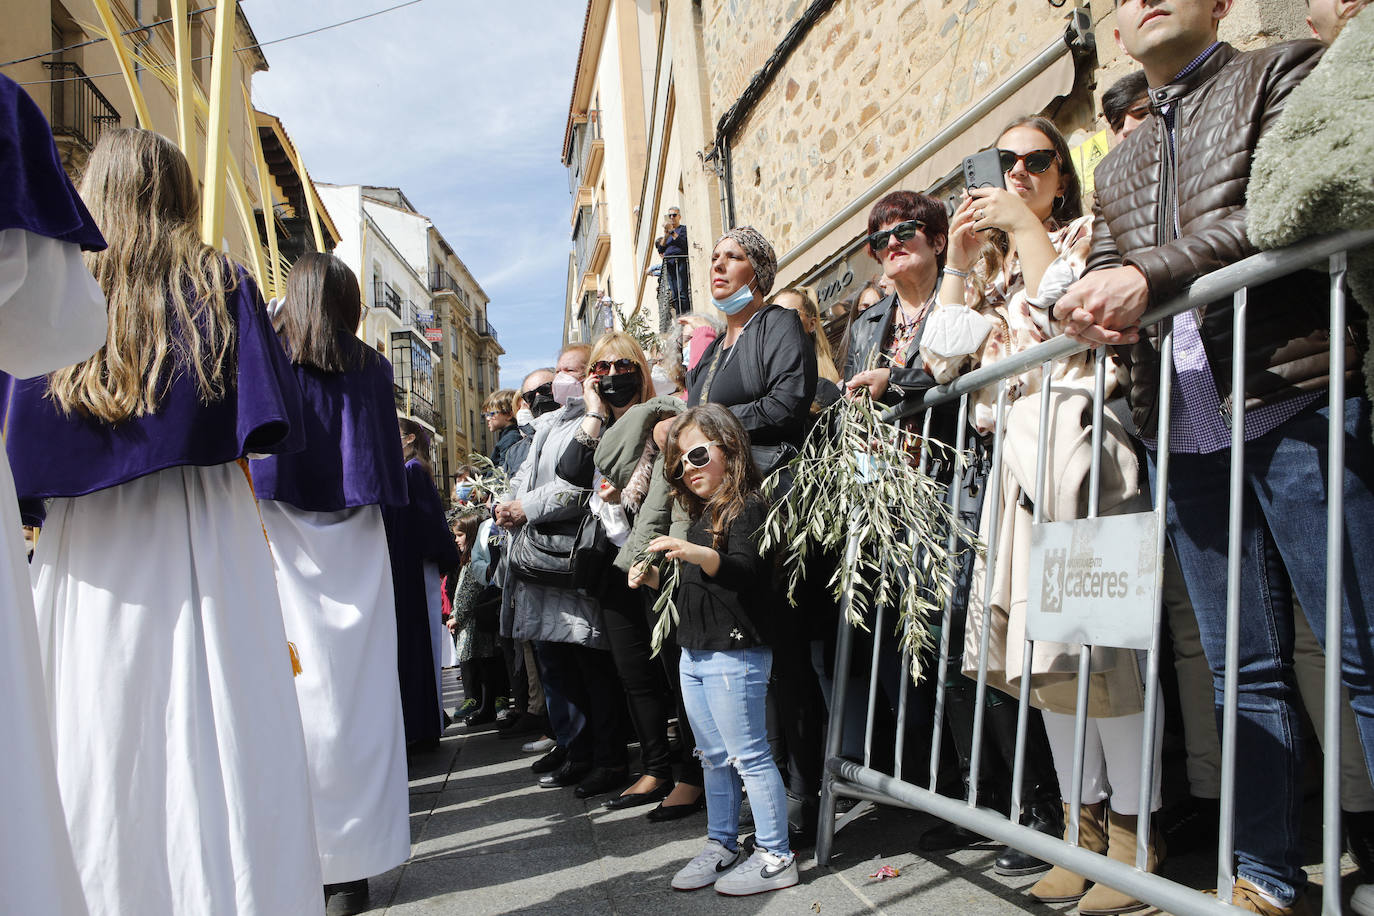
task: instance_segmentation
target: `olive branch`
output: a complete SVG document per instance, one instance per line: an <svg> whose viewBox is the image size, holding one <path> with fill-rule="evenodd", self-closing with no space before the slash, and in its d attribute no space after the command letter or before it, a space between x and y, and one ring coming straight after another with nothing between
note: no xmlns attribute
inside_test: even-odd
<svg viewBox="0 0 1374 916"><path fill-rule="evenodd" d="M510 484L510 475L502 468L494 464L488 456L473 452L468 455L467 464L471 466L476 474L473 485L493 495L509 491Z"/></svg>
<svg viewBox="0 0 1374 916"><path fill-rule="evenodd" d="M645 308L637 307L627 315L624 311L620 311L623 332L634 338L640 345L646 355L651 355L659 349L660 345L659 337L649 324Z"/></svg>
<svg viewBox="0 0 1374 916"><path fill-rule="evenodd" d="M645 571L653 569L658 571L660 592L652 607L652 611L655 621L651 636L651 657L657 656L665 639L680 620L674 597L680 576L681 560L667 560L666 554L653 552L646 548L639 553L630 568L642 567Z"/></svg>
<svg viewBox="0 0 1374 916"><path fill-rule="evenodd" d="M849 624L867 629L866 617L875 605L895 609L900 650L910 653L913 679L920 681L922 653L934 647L933 627L954 592L956 561L965 549L977 549L977 533L959 520L946 502L946 487L917 466L910 447L919 443L929 459L962 460L947 444L917 436L882 420L883 406L865 397L841 399L820 413L798 456L789 464L793 483L784 496L774 500L761 531L761 549L779 549L786 574L788 599L795 603L794 594L812 555L827 550L843 557L827 584L841 603L848 596L847 617ZM780 477L776 471L765 484L766 492L775 494ZM963 547L948 548L950 532Z"/></svg>

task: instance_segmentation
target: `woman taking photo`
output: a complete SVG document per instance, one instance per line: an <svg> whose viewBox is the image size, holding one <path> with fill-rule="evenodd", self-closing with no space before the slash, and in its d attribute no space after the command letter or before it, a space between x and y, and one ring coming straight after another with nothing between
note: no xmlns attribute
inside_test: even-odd
<svg viewBox="0 0 1374 916"><path fill-rule="evenodd" d="M303 395L305 451L251 462L255 492L274 558L283 618L304 663L295 683L305 733L317 837L326 895L336 897L330 912L362 912L368 901L368 878L401 864L409 855L407 780L399 687L392 668L396 640L394 594L380 506L405 505L406 487L395 416L392 371L386 360L356 337L362 306L354 272L333 255L307 252L295 262L288 277L279 333Z"/></svg>
<svg viewBox="0 0 1374 916"><path fill-rule="evenodd" d="M408 496L406 505L385 507L383 513L391 559L396 613L398 664L407 749L421 752L437 749L446 716L442 708L442 641L449 638L442 621L441 573L458 568L458 552L446 521L430 465L431 440L429 431L409 417L400 417L399 424Z"/></svg>
<svg viewBox="0 0 1374 916"><path fill-rule="evenodd" d="M944 346L922 348L926 367L941 384L1055 336L1051 307L1083 270L1090 241L1092 217L1082 214L1079 183L1064 139L1053 123L1044 117L1024 117L1009 123L997 143L1007 188L973 188L955 212L950 231L950 262L931 324L965 330L940 336ZM998 564L1010 564L1011 575L997 575L991 606L985 607L982 587L972 589L965 638L963 672L976 678L981 627L989 627L989 683L1009 692L1031 690L1031 703L1042 711L1062 798L1071 796L1077 681L1053 673L1076 670L1079 647L1038 641L1034 644L1031 684L1021 683L1025 591L1027 587L1030 511L1022 505L1021 493L1035 492L1033 457L1039 426L1042 374L1037 369L1008 380L1010 406L1004 421L1010 448L1004 469L1001 505L984 504L982 531L988 531L992 513L1000 513ZM1149 831L1150 812L1139 812L1144 690L1135 653L1108 649L1114 661L1093 671L1079 825L1080 846L1133 864L1138 828ZM1087 486L1085 466L1073 460L1074 444L1090 433L1082 418L1091 407L1096 356L1090 350L1054 363L1046 476L1052 486L1043 508L1046 522L1075 518ZM1103 515L1148 509L1143 476L1125 428L1108 412L1104 418L1103 479L1100 510ZM1079 900L1078 911L1086 916L1120 913L1144 906L1129 896L1057 866L1029 890L1030 895L1046 903ZM997 423L995 391L989 387L972 396L971 422L980 433L989 434ZM1108 356L1106 398L1115 396L1119 365ZM1159 806L1159 739L1156 743L1152 811ZM1154 871L1159 859L1153 835L1149 838L1148 870ZM950 346L960 335L969 337L964 347ZM982 335L965 332L981 320ZM976 579L987 574L980 559Z"/></svg>
<svg viewBox="0 0 1374 916"><path fill-rule="evenodd" d="M90 155L81 193L110 246L87 260L109 302L107 340L96 356L50 375L13 383L8 405L6 441L20 500L50 500L32 571L62 801L85 894L92 913L319 913L323 903L306 750L270 554L242 457L299 450L304 443L300 393L252 278L201 241L197 185L184 157L170 141L148 130L118 129L105 132Z"/></svg>
<svg viewBox="0 0 1374 916"><path fill-rule="evenodd" d="M644 455L653 419L661 414L647 403L654 396L648 363L638 342L627 333L609 332L597 340L590 357L590 373L583 388L587 410L579 431L560 459L559 476L575 485L592 491L591 508L612 544L623 549L639 519L645 493L625 494L608 480L631 481L642 465L644 474L651 472L656 455ZM667 721L678 693L670 690L664 673L676 676L676 645L666 644L658 660L651 656L651 625L642 593L629 590L626 570L608 564L601 597L606 633L641 748L642 776L605 805L612 810L661 802L652 820L670 819L697 811L702 794L700 769L694 760L684 768L683 785L675 791ZM597 455L618 457L604 469L595 465ZM683 716L679 717L684 743L692 741ZM619 447L600 449L608 440ZM619 443L627 429L633 435Z"/></svg>

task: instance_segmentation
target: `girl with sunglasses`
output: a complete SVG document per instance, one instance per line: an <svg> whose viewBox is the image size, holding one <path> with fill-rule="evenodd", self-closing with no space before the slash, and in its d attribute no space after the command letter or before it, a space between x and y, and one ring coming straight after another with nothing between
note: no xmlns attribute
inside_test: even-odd
<svg viewBox="0 0 1374 916"><path fill-rule="evenodd" d="M1051 120L1024 116L1007 125L998 140L1007 189L972 188L954 214L950 234L950 264L940 290L941 305L930 321L935 337L921 352L927 370L941 383L1020 352L1057 334L1051 307L1085 268L1093 218L1082 214L1079 182L1062 136ZM1022 506L1021 493L1034 491L1034 481L1018 475L1015 459L1004 466L1000 506L984 501L981 528L988 530L992 513L999 513L1002 543L1014 545L998 553L997 563L1009 563L1014 575L996 575L997 590L986 607L982 589L974 589L968 610L962 671L976 678L982 625L989 628L989 685L1011 694L1030 689L1032 705L1041 710L1061 798L1071 797L1077 681L1053 673L1077 669L1079 647L1041 641L1034 643L1030 683L1022 683L1021 639L1027 578L1030 511ZM1137 827L1149 830L1150 811L1139 812L1144 687L1134 653L1097 647L1093 672L1079 829L1080 845L1123 862L1135 862ZM1064 496L1046 498L1045 521L1077 518L1071 443L1090 433L1082 418L1091 405L1096 357L1089 351L1054 363L1047 477ZM1149 508L1139 489L1145 480L1127 433L1109 409L1105 420L1102 479L1120 482L1103 487L1099 510L1106 515ZM1077 900L1083 916L1127 912L1142 905L1128 895L1057 866L1028 890L1031 896L1047 904ZM1012 378L1007 387L1010 405L1004 420L1009 442L1025 441L1032 454L1038 432L1042 373L1037 369ZM970 421L981 435L992 433L997 421L994 388L973 394ZM1108 356L1107 399L1118 396L1119 363ZM1159 740L1155 740L1155 778L1151 810L1159 808ZM1158 858L1152 836L1147 870L1154 871ZM1037 825L1051 833L1051 818ZM986 575L980 558L975 575ZM980 321L981 332L968 333Z"/></svg>
<svg viewBox="0 0 1374 916"><path fill-rule="evenodd" d="M682 564L675 600L679 618L675 636L681 648L680 679L685 707L696 739L696 755L702 764L707 804L708 838L704 849L673 876L672 887L686 892L714 885L720 895L743 896L786 888L798 883L797 868L789 840L786 789L768 744L766 698L782 599L774 585L772 563L758 551L757 535L767 511L747 432L732 411L716 404L693 407L675 419L667 437L663 468L677 502L692 520L685 539L663 536L651 540L648 548ZM738 842L742 781L748 792L755 821L755 852L745 860ZM657 571L634 570L631 584L658 585Z"/></svg>

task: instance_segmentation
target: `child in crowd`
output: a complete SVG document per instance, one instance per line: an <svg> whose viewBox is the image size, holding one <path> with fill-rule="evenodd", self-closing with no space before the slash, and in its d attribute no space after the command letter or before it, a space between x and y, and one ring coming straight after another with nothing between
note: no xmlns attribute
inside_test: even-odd
<svg viewBox="0 0 1374 916"><path fill-rule="evenodd" d="M683 562L675 599L679 617L676 638L681 647L680 674L684 703L697 743L696 753L702 762L708 817L708 840L704 849L674 876L672 887L686 891L714 885L719 894L742 896L791 887L798 882L796 860L789 846L786 792L767 740L765 699L772 662L773 611L780 604L769 561L758 551L757 534L766 514L759 473L752 459L747 434L737 418L725 406L706 404L685 411L676 419L667 437L664 467L675 497L692 519L687 540L659 536L650 543L649 550ZM748 788L756 829L756 849L745 861L738 844L742 781ZM656 571L636 570L630 583L658 585Z"/></svg>

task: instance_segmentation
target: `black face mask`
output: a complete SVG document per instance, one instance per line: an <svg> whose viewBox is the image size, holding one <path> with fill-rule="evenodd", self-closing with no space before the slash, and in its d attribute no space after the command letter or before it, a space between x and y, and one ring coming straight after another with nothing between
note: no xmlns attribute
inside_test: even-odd
<svg viewBox="0 0 1374 916"><path fill-rule="evenodd" d="M537 394L529 405L530 410L533 416L537 417L558 409L559 405L552 395L541 392Z"/></svg>
<svg viewBox="0 0 1374 916"><path fill-rule="evenodd" d="M601 376L598 383L599 391L602 397L612 406L617 408L626 406L636 399L642 392L642 374L637 370L632 372Z"/></svg>

